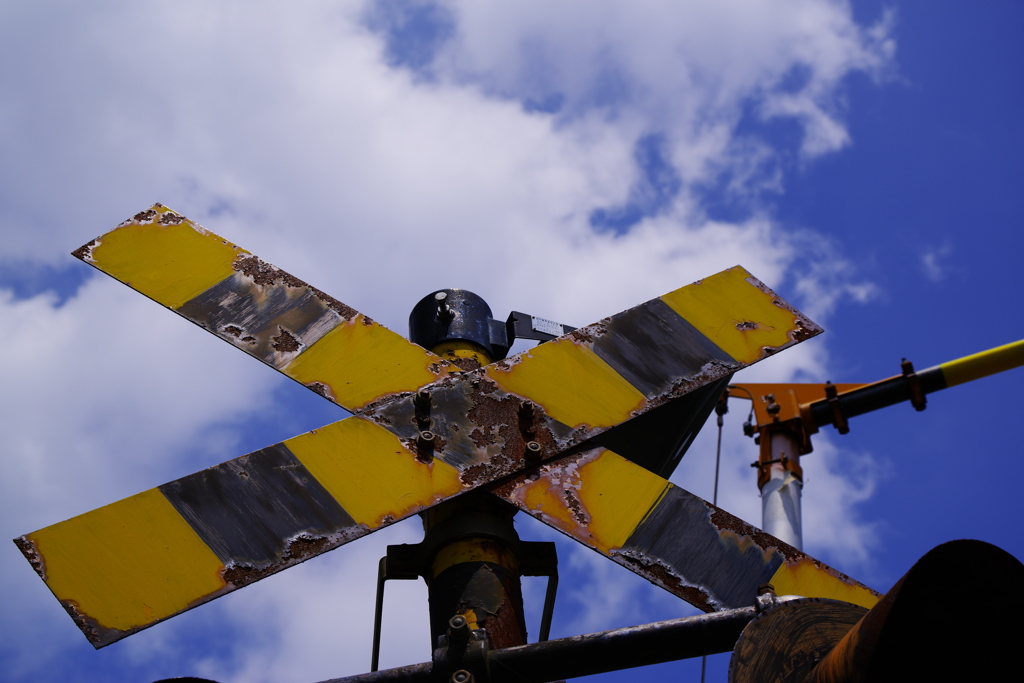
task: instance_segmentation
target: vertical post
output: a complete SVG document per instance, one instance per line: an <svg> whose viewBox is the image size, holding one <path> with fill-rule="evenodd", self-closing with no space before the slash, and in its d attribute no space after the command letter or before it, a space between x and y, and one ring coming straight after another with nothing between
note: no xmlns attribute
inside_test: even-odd
<svg viewBox="0 0 1024 683"><path fill-rule="evenodd" d="M432 646L437 647L439 637L448 632L452 616L463 615L470 630L486 629L490 648L499 649L526 644L526 631L521 586L519 539L513 526L514 507L486 493L471 492L434 507L422 514L425 532L423 546L427 553L424 575L428 588ZM502 343L491 345L491 311L483 299L465 290L443 290L423 299L414 309L410 319L410 338L463 370L478 368L488 364L508 348ZM423 430L429 428L429 407L422 411Z"/></svg>
<svg viewBox="0 0 1024 683"><path fill-rule="evenodd" d="M758 481L762 502L762 530L795 547L802 550L802 520L801 507L802 485L802 469L799 462L800 440L787 423L773 423L760 428L760 454L758 466Z"/></svg>

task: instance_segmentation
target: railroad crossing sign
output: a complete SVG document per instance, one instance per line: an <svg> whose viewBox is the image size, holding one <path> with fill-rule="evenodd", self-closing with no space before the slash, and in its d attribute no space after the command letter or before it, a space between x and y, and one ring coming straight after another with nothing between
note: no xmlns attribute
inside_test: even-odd
<svg viewBox="0 0 1024 683"><path fill-rule="evenodd" d="M758 586L771 582L778 593L839 599L871 608L879 594L599 444L619 425L680 399L765 357L822 331L742 268L735 267L517 354L476 369L456 352L437 355L392 332L362 314L157 203L73 253L79 257L350 411L353 416L18 538L15 542L93 645L97 648L471 490L486 490L704 610L714 611L754 604Z"/></svg>

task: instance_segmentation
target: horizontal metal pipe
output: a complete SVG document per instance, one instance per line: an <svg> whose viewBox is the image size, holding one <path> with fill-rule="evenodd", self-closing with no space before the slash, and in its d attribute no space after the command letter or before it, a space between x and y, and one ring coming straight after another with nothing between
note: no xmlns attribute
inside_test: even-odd
<svg viewBox="0 0 1024 683"><path fill-rule="evenodd" d="M543 683L547 681L572 678L731 651L743 629L757 614L755 607L742 608L536 643L488 652L488 659L492 683ZM431 663L415 665L327 681L322 683L381 683L386 682L425 683L431 680Z"/></svg>
<svg viewBox="0 0 1024 683"><path fill-rule="evenodd" d="M553 680L565 679L731 651L743 629L756 615L755 607L748 607L549 641L490 652L489 658L492 680L496 683L542 683Z"/></svg>
<svg viewBox="0 0 1024 683"><path fill-rule="evenodd" d="M939 366L943 372L947 386L952 386L1024 365L1024 340L1011 343L958 359L944 363Z"/></svg>
<svg viewBox="0 0 1024 683"><path fill-rule="evenodd" d="M1024 365L1024 339L916 372L923 393L927 394L960 384ZM899 375L841 394L837 398L843 415L848 418L856 416L911 399L910 387L905 376ZM827 399L811 403L810 409L815 425L822 426L833 424L833 413Z"/></svg>
<svg viewBox="0 0 1024 683"><path fill-rule="evenodd" d="M837 399L843 415L848 418L857 416L911 399L911 390L906 378L901 375L893 377L838 395ZM939 365L916 373L923 393L927 394L946 388L946 381ZM827 399L811 403L810 412L815 425L819 427L833 424L833 413Z"/></svg>

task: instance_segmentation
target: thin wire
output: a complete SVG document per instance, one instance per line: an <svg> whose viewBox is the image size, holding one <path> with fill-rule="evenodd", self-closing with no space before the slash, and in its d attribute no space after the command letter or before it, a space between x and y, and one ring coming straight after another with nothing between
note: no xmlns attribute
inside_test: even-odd
<svg viewBox="0 0 1024 683"><path fill-rule="evenodd" d="M720 461L722 438L724 419L722 414L718 414L717 418L718 434L716 454L715 475L713 495L713 505L717 505L717 496L719 481L719 477Z"/></svg>
<svg viewBox="0 0 1024 683"><path fill-rule="evenodd" d="M719 413L717 416L718 436L717 441L715 471L715 476L713 494L713 505L717 505L717 495L719 480L720 458L724 420L723 415ZM707 656L702 656L701 683L705 683Z"/></svg>

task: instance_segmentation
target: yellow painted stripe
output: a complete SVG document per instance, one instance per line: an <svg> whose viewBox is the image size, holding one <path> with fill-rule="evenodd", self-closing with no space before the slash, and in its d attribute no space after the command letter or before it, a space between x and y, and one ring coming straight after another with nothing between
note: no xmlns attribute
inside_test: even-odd
<svg viewBox="0 0 1024 683"><path fill-rule="evenodd" d="M158 203L75 253L101 270L166 306L176 310L237 273L234 266L238 257L249 253ZM341 322L309 346L303 348L291 359L289 353L282 354L286 365L277 368L303 384L320 384L316 389L349 410L356 410L386 394L416 390L446 374L450 366L435 355L358 313L353 319ZM258 299L265 295L262 286L254 285L250 296ZM210 331L226 338L222 330ZM296 292L287 291L286 296L298 296Z"/></svg>
<svg viewBox="0 0 1024 683"><path fill-rule="evenodd" d="M78 610L104 627L123 631L143 626L187 609L191 603L224 587L225 583L221 576L222 563L157 489L152 489L28 535L43 561L47 584L59 600L72 600Z"/></svg>
<svg viewBox="0 0 1024 683"><path fill-rule="evenodd" d="M545 522L554 526L607 556L610 550L623 546L633 531L663 496L671 485L665 480L610 451L604 450L594 458L581 464L572 475L569 471L560 471L558 476L550 476L550 472L544 473L534 481L522 485L512 496L528 510L540 513Z"/></svg>
<svg viewBox="0 0 1024 683"><path fill-rule="evenodd" d="M430 506L463 490L457 469L435 458L430 464L419 461L402 443L400 439L384 428L363 418L352 417L284 442L291 451L358 524L364 524L372 529Z"/></svg>
<svg viewBox="0 0 1024 683"><path fill-rule="evenodd" d="M1022 340L951 361L940 365L947 387L967 382L1017 367L1024 366L1024 340Z"/></svg>
<svg viewBox="0 0 1024 683"><path fill-rule="evenodd" d="M129 222L102 236L87 259L98 268L165 306L175 309L234 273L232 266L238 255L249 253L158 204L152 208L152 219L145 222ZM150 212L142 212L137 216L144 216Z"/></svg>
<svg viewBox="0 0 1024 683"><path fill-rule="evenodd" d="M487 562L507 568L514 573L518 572L518 556L503 544L488 538L468 538L450 543L439 550L431 563L431 577L437 577L445 570L453 566L473 562Z"/></svg>
<svg viewBox="0 0 1024 683"><path fill-rule="evenodd" d="M444 370L441 359L397 334L359 314L354 319L341 323L283 368L284 373L304 384L318 383L326 387L330 398L350 410L357 410L382 395L398 392L413 391L436 380Z"/></svg>
<svg viewBox="0 0 1024 683"><path fill-rule="evenodd" d="M622 547L636 528L664 495L671 485L666 480L611 451L605 450L599 457L580 466L579 475L582 483L579 493L582 504L591 516L590 529L596 548L604 553L613 548Z"/></svg>
<svg viewBox="0 0 1024 683"><path fill-rule="evenodd" d="M585 344L576 342L570 337L563 337L537 346L524 353L520 362L507 364L498 363L487 366L486 375L506 391L526 397L543 407L549 416L571 427L586 425L596 428L615 426L632 417L632 413L644 405L647 398L600 358Z"/></svg>
<svg viewBox="0 0 1024 683"><path fill-rule="evenodd" d="M764 347L779 348L792 343L790 333L798 329L797 318L792 312L772 303L774 297L748 281L751 276L744 268L737 266L672 292L661 297L672 309L736 360L745 363L753 363L764 356Z"/></svg>
<svg viewBox="0 0 1024 683"><path fill-rule="evenodd" d="M777 595L798 595L806 597L825 598L839 600L862 606L869 609L877 603L881 596L877 595L865 586L855 583L847 583L823 570L813 558L806 557L798 562L787 562L781 565L770 581Z"/></svg>

